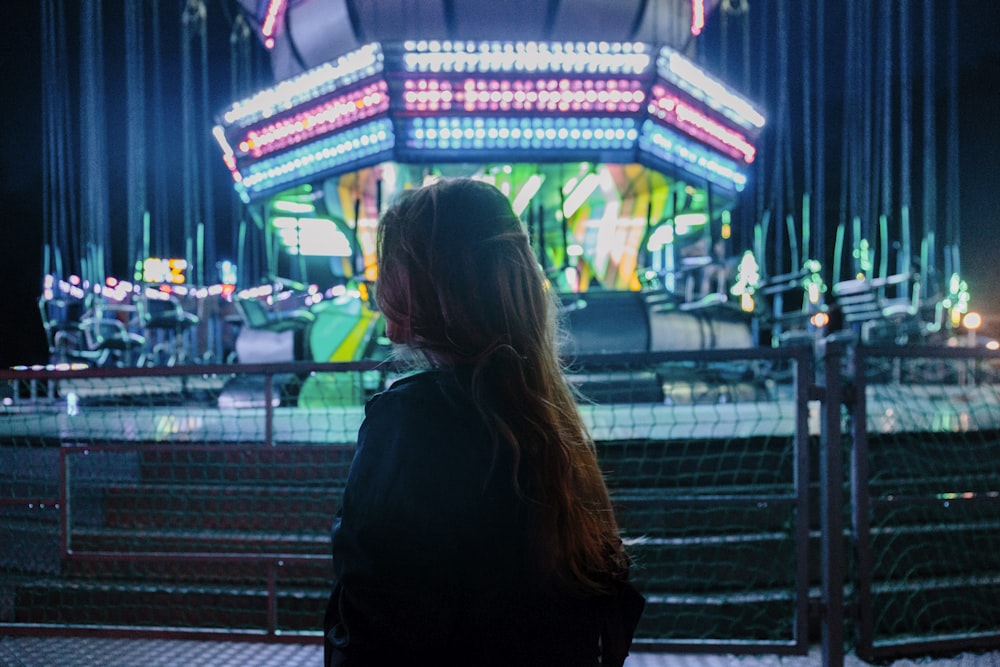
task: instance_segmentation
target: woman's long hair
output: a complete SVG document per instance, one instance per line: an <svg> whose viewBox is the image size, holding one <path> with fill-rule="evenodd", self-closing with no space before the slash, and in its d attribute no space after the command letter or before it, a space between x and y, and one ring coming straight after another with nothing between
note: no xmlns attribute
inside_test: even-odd
<svg viewBox="0 0 1000 667"><path fill-rule="evenodd" d="M471 367L473 398L498 437L498 445L510 447L515 465L513 483L529 504L542 573L554 576L565 588L601 593L626 574L626 558L594 447L579 414L558 357L556 300L531 250L528 237L505 196L489 183L456 178L405 193L398 203L384 214L378 226L377 247L379 273L375 298L386 319L389 337L443 365Z"/></svg>

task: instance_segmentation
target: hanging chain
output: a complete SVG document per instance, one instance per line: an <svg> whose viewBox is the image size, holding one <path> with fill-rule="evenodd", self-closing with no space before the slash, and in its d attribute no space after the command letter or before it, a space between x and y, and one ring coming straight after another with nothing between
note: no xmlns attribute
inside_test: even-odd
<svg viewBox="0 0 1000 667"><path fill-rule="evenodd" d="M195 266L195 227L202 212L201 189L203 176L199 145L195 138L198 134L195 129L201 106L196 99L195 62L192 53L192 44L196 42L204 51L204 41L207 12L203 0L188 0L182 14L181 75L182 157L182 180L184 256L190 268Z"/></svg>
<svg viewBox="0 0 1000 667"><path fill-rule="evenodd" d="M749 10L749 4L748 0L722 0L721 10L730 15L741 15L746 14Z"/></svg>
<svg viewBox="0 0 1000 667"><path fill-rule="evenodd" d="M188 0L182 16L182 22L186 25L192 22L204 22L207 15L206 7L203 0Z"/></svg>

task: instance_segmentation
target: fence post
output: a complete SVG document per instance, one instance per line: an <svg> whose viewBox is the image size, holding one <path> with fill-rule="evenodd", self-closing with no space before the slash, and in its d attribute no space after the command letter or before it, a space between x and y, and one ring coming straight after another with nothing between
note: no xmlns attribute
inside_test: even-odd
<svg viewBox="0 0 1000 667"><path fill-rule="evenodd" d="M59 455L59 490L60 534L60 557L65 559L71 548L70 536L71 530L69 523L71 517L69 509L70 495L69 491L70 477L68 466L66 444L60 442Z"/></svg>
<svg viewBox="0 0 1000 667"><path fill-rule="evenodd" d="M873 572L873 555L871 547L871 499L868 485L870 476L868 453L867 418L867 397L865 371L866 359L863 345L855 348L853 375L854 398L849 409L852 437L850 468L850 480L853 542L856 556L856 593L857 615L856 650L859 656L868 659L872 657L874 625L872 592Z"/></svg>
<svg viewBox="0 0 1000 667"><path fill-rule="evenodd" d="M269 636L274 636L278 633L277 608L277 570L281 562L271 559L266 562L267 572L267 632Z"/></svg>
<svg viewBox="0 0 1000 667"><path fill-rule="evenodd" d="M273 440L274 416L273 404L274 388L274 374L268 371L265 375L265 445L270 446L274 444Z"/></svg>
<svg viewBox="0 0 1000 667"><path fill-rule="evenodd" d="M821 344L825 389L820 436L819 469L821 544L821 648L824 667L842 667L844 663L844 616L843 589L846 576L845 550L843 543L843 456L841 426L842 405L845 393L841 373L841 364L846 346L844 341L829 337Z"/></svg>
<svg viewBox="0 0 1000 667"><path fill-rule="evenodd" d="M792 348L796 365L795 386L796 401L795 452L795 480L794 484L799 514L796 521L796 611L795 642L804 652L808 651L809 637L810 517L810 458L811 454L810 433L810 402L813 398L816 379L814 352L811 346Z"/></svg>

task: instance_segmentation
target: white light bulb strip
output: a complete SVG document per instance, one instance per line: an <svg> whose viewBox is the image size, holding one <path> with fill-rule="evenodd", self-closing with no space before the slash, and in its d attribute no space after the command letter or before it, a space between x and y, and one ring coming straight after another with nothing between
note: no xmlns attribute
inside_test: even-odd
<svg viewBox="0 0 1000 667"><path fill-rule="evenodd" d="M402 63L404 71L433 73L456 72L498 73L503 72L543 72L589 74L593 73L639 75L647 71L652 60L644 43L578 42L528 42L420 40L412 40L403 43Z"/></svg>
<svg viewBox="0 0 1000 667"><path fill-rule="evenodd" d="M729 89L722 83L709 75L696 65L669 47L662 47L657 62L657 69L660 77L679 88L692 97L722 114L748 131L758 131L766 124L763 115L748 101Z"/></svg>
<svg viewBox="0 0 1000 667"><path fill-rule="evenodd" d="M368 44L333 61L315 68L265 89L246 99L235 103L222 115L223 125L244 127L290 109L343 87L382 72L384 61L382 49L379 44Z"/></svg>

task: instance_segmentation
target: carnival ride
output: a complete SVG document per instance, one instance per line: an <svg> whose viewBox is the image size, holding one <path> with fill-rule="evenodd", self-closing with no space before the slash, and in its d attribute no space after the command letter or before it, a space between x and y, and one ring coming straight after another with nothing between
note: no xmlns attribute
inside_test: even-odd
<svg viewBox="0 0 1000 667"><path fill-rule="evenodd" d="M386 352L369 288L375 282L374 231L378 216L400 191L441 178L464 176L488 180L507 193L529 231L540 262L561 296L575 354L809 344L825 333L845 328L868 341L919 342L957 328L968 307L968 290L959 276L956 245L951 239L944 250L948 286L938 285L933 229L920 242L920 259L912 259L908 200L891 232L889 214L841 216L832 262L825 266L822 215L804 192L801 214L792 214L780 178L755 171L766 121L756 106L687 54L713 10L731 19L747 11L734 3L662 2L655 13L638 1L603 13L594 2L583 12L566 2L554 3L514 41L496 39L506 24L541 11L534 2L501 16L486 3L428 5L413 17L391 2L363 6L340 0L243 2L236 23L264 46L276 81L219 111L212 131L242 206L235 263L210 257L205 229L185 223L185 256L153 258L148 214L144 218L134 277L104 277L102 255L83 257L84 270L65 278L58 247L46 249L46 279L39 305L53 363L147 365L229 361L358 360ZM773 133L776 154L790 150L784 126ZM748 187L757 195L757 212L747 201ZM820 189L821 172L805 185ZM772 157L780 174L787 159ZM765 185L780 192L762 197Z"/></svg>

